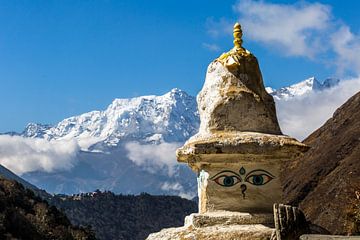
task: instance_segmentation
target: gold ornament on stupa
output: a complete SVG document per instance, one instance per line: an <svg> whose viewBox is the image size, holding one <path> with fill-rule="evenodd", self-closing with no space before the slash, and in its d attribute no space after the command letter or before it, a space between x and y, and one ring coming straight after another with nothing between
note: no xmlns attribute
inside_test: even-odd
<svg viewBox="0 0 360 240"><path fill-rule="evenodd" d="M242 31L241 26L239 23L235 23L234 27L233 28L233 33L234 41L233 39L234 46L231 50L223 54L216 60L220 62L225 66L230 69L234 68L239 65L240 65L240 59L244 57L248 57L252 54L246 49L242 47L243 40L242 39Z"/></svg>

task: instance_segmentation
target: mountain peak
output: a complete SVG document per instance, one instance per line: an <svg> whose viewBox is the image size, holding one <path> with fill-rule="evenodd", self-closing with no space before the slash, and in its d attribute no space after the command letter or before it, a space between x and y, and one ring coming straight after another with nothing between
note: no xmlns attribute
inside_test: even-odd
<svg viewBox="0 0 360 240"><path fill-rule="evenodd" d="M100 150L106 147L116 147L123 140L127 140L148 141L145 139L153 139L152 136L156 135L159 141L180 142L184 141L196 132L198 127L198 121L197 107L195 98L189 95L185 91L175 88L169 92L161 96L151 95L132 98L115 98L106 110L94 111L71 117L63 120L53 127L46 125L32 123L28 124L22 135L28 137L39 137L49 139L66 139L75 138L83 150Z"/></svg>
<svg viewBox="0 0 360 240"><path fill-rule="evenodd" d="M302 96L311 92L316 91L320 91L331 88L337 85L340 81L339 79L332 78L328 78L322 83L317 80L316 77L313 76L298 83L285 87L276 90L269 88L266 89L270 95L271 94L276 100L288 100L294 97Z"/></svg>
<svg viewBox="0 0 360 240"><path fill-rule="evenodd" d="M178 88L175 88L171 89L170 93L180 94L183 93L188 94L186 92Z"/></svg>
<svg viewBox="0 0 360 240"><path fill-rule="evenodd" d="M47 130L51 128L52 126L47 124L33 123L28 123L23 132L22 135L26 137L33 137L31 138L38 137L43 137Z"/></svg>

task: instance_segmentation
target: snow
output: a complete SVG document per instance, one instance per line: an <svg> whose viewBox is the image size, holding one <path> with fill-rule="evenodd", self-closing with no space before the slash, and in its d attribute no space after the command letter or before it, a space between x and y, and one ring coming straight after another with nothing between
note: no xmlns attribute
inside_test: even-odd
<svg viewBox="0 0 360 240"><path fill-rule="evenodd" d="M104 144L108 147L117 146L121 140L140 140L146 142L157 142L161 141L174 142L181 142L197 132L199 122L195 98L183 91L176 88L161 96L150 95L127 99L116 99L103 111L94 111L71 117L63 120L53 127L43 127L46 125L37 124L33 124L25 131L24 135L31 137L41 137L49 140L53 139L58 140L67 140L75 138L83 151L100 151L93 147L97 144Z"/></svg>
<svg viewBox="0 0 360 240"><path fill-rule="evenodd" d="M199 127L199 118L197 107L196 98L179 89L175 88L169 92L161 96L150 95L137 97L128 99L114 99L112 103L104 110L100 111L93 111L76 116L70 117L63 120L54 126L31 123L26 126L22 136L34 138L43 138L49 140L70 140L75 138L83 151L101 152L109 148L118 146L122 141L138 141L144 143L148 143L157 144L163 142L184 142L198 131ZM340 80L330 78L321 83L314 77L312 77L300 82L284 88L276 89L268 87L265 89L277 100L288 100L294 97L303 96L313 91L321 91L325 89L330 88L338 84Z"/></svg>
<svg viewBox="0 0 360 240"><path fill-rule="evenodd" d="M51 192L62 193L73 193L91 191L95 189L103 189L132 194L143 192L149 192L155 194L165 194L189 196L189 192L196 193L195 176L187 166L175 164L175 149L192 136L196 134L199 128L199 118L196 99L180 89L174 89L161 96L151 95L128 99L115 99L106 109L90 112L67 118L52 126L33 123L29 123L22 134L10 133L30 138L42 138L58 144L57 140L76 140L84 152L79 152L77 165L68 172L45 173L39 171L27 173L24 177L28 180ZM279 89L266 89L274 96L276 101L292 105L291 101L286 101L297 96L305 96L309 92L330 88L338 83L338 79L329 79L320 84L313 77L297 84ZM164 182L169 183L163 186ZM123 176L132 176L131 178Z"/></svg>
<svg viewBox="0 0 360 240"><path fill-rule="evenodd" d="M339 83L339 79L330 78L326 79L323 83L321 83L314 77L310 77L310 78L295 84L275 90L271 88L266 88L267 92L272 95L275 99L276 100L288 100L294 97L304 96L305 95L311 93L309 92L317 91L321 91L325 89L331 88Z"/></svg>
<svg viewBox="0 0 360 240"><path fill-rule="evenodd" d="M277 90L275 89L274 89L271 87L266 87L265 90L270 94L274 92L275 91Z"/></svg>

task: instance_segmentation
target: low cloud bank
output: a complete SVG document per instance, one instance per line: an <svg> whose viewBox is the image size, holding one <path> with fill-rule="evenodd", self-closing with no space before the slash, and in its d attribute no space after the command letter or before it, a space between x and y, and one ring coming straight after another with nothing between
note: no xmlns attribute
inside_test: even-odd
<svg viewBox="0 0 360 240"><path fill-rule="evenodd" d="M189 200L193 199L196 195L196 193L192 192L186 192L181 184L177 182L173 183L166 182L162 184L161 189L170 193L170 194L174 194L179 196L183 198L189 199Z"/></svg>
<svg viewBox="0 0 360 240"><path fill-rule="evenodd" d="M353 78L355 79L343 80L335 87L319 92L312 92L308 94L288 100L276 100L277 113L281 128L283 133L295 137L301 141L318 128L322 126L333 114L335 110L348 100L352 96L360 90L360 78Z"/></svg>
<svg viewBox="0 0 360 240"><path fill-rule="evenodd" d="M25 137L16 136L0 135L0 164L1 164L15 173L20 175L27 172L36 171L52 172L59 170L70 170L76 163L76 155L79 150L79 147L76 140L66 141L50 141L43 139L23 138Z"/></svg>
<svg viewBox="0 0 360 240"><path fill-rule="evenodd" d="M128 151L128 155L129 159L133 161L136 165L141 166L149 172L154 173L160 170L166 169L168 171L168 175L171 176L173 175L175 170L175 166L178 165L175 154L176 149L182 145L181 143L168 143L164 142L157 145L151 144L141 144L137 142L130 142L125 145L126 150Z"/></svg>

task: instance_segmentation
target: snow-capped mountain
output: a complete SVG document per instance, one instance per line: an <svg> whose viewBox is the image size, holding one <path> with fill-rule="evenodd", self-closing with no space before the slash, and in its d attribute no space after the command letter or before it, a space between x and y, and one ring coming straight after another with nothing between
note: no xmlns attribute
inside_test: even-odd
<svg viewBox="0 0 360 240"><path fill-rule="evenodd" d="M116 99L103 111L94 111L71 117L63 120L53 127L45 125L30 123L21 135L27 137L40 137L49 140L63 140L76 138L82 150L99 150L105 147L114 147L118 145L120 141L126 141L134 140L144 142L183 142L197 132L199 123L196 101L194 97L179 89L176 88L161 96L144 96L128 99Z"/></svg>
<svg viewBox="0 0 360 240"><path fill-rule="evenodd" d="M33 138L43 138L47 131L52 128L52 126L47 124L41 124L33 123L29 123L25 128L23 132L19 135L26 137Z"/></svg>
<svg viewBox="0 0 360 240"><path fill-rule="evenodd" d="M40 171L25 173L22 177L33 184L52 193L73 193L94 191L95 189L110 190L119 193L134 194L145 192L156 194L169 194L193 197L196 193L196 176L186 165L175 165L175 149L198 131L199 121L196 99L185 92L178 89L174 89L161 96L145 96L128 99L115 99L104 111L93 111L65 119L53 126L30 123L21 134L7 133L11 135L19 135L29 138L42 138L53 141L62 140L77 140L82 150L77 155L74 167L67 171L46 172ZM267 88L268 92L273 95L276 101L283 101L312 92L321 91L335 86L340 80L334 79L328 79L321 83L314 78L310 78L296 84L278 89ZM154 168L151 164L159 162L160 164ZM171 171L166 168L173 167Z"/></svg>
<svg viewBox="0 0 360 240"><path fill-rule="evenodd" d="M63 120L54 126L32 123L28 124L21 135L25 137L38 138L44 138L48 140L65 140L75 138L83 151L98 151L110 147L115 147L122 141L129 141L134 140L146 143L173 142L184 142L191 136L197 132L199 124L196 99L180 89L175 89L161 96L150 95L127 99L116 99L103 111L94 111L71 117ZM322 84L314 77L310 78L296 84L278 89L273 89L267 86L266 90L277 100L288 100L294 97L301 96L314 91L321 91L335 86L339 83L339 79L328 78Z"/></svg>
<svg viewBox="0 0 360 240"><path fill-rule="evenodd" d="M322 91L326 89L328 89L335 86L339 83L339 79L330 78L326 79L323 83L320 83L315 77L311 77L311 78L305 80L287 87L283 87L279 89L273 89L270 87L266 88L267 92L273 96L275 100L288 100L294 97L302 96L311 92L316 91Z"/></svg>
<svg viewBox="0 0 360 240"><path fill-rule="evenodd" d="M128 99L115 99L104 111L93 111L65 119L53 126L30 123L20 135L24 137L37 138L43 138L50 141L77 140L82 150L77 155L76 165L69 171L53 172L49 173L40 171L25 173L22 177L51 193L73 193L94 191L95 189L110 190L118 193L137 194L143 192L155 194L170 194L194 197L196 190L196 176L187 166L175 164L175 149L198 131L199 119L195 97L189 95L185 92L176 88L161 96L144 96ZM140 161L136 154L150 156L141 156ZM156 161L162 162L157 166ZM132 159L131 154L135 155Z"/></svg>

